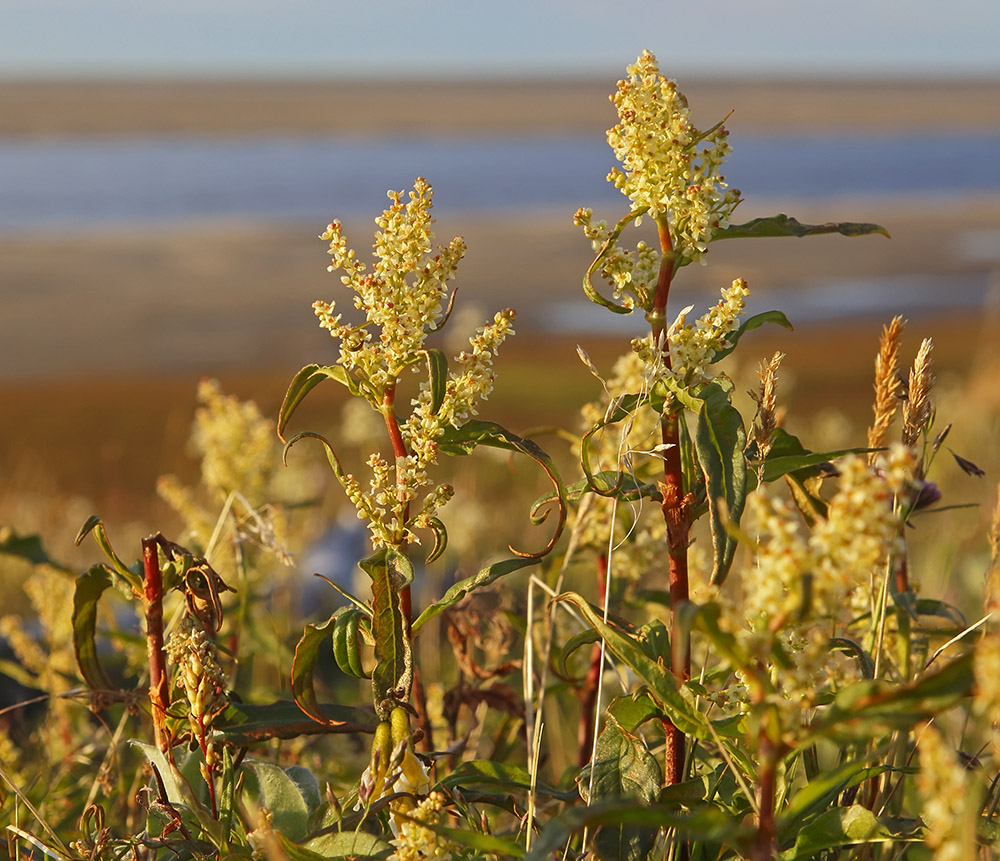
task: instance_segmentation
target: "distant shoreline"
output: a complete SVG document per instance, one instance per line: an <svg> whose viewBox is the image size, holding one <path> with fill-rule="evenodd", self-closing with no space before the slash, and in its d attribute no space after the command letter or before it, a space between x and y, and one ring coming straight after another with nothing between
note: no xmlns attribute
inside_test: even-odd
<svg viewBox="0 0 1000 861"><path fill-rule="evenodd" d="M452 82L429 81L190 79L107 80L9 79L0 82L0 137L160 134L251 135L257 133L370 135L375 134L463 134L574 132L600 135L615 119L607 95L615 89L615 80L526 80ZM691 102L695 123L707 127L733 111L728 126L735 132L826 131L876 133L946 129L953 132L1000 129L1000 80L927 79L923 80L693 80L678 81Z"/></svg>

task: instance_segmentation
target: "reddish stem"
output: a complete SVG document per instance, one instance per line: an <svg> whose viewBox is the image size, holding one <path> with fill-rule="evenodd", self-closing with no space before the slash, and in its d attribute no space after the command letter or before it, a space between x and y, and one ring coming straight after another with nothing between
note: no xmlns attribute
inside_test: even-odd
<svg viewBox="0 0 1000 861"><path fill-rule="evenodd" d="M382 411L396 460L409 455L395 412L396 383L392 382L383 390L383 407ZM415 660L412 671L413 687L413 703L422 733L421 746L426 752L434 749L432 726L426 707L426 698ZM400 592L400 605L406 628L406 634L412 642L411 626L412 622L412 595L410 586L406 585ZM408 519L409 507L408 502L403 505L402 520L404 526ZM400 538L398 546L400 550L405 550L406 545L405 538Z"/></svg>
<svg viewBox="0 0 1000 861"><path fill-rule="evenodd" d="M166 661L163 638L163 611L162 607L163 591L162 573L159 566L157 537L153 536L142 540L144 575L144 591L143 596L146 631L147 654L149 669L149 692L154 730L154 740L159 750L165 753L169 750L169 735L166 728L165 717L169 704L169 686L166 669Z"/></svg>
<svg viewBox="0 0 1000 861"><path fill-rule="evenodd" d="M690 522L683 484L678 411L671 410L663 414L661 422L661 438L666 447L664 451L664 472L661 507L667 528L669 593L670 597L670 637L672 646L671 669L676 680L681 684L690 679L690 637L682 632L678 619L679 610L689 599L687 556ZM670 347L665 337L667 304L675 266L675 258L667 217L656 219L662 257L654 298L648 317L654 344L662 343L662 358L667 369L671 367ZM685 743L684 734L669 721L665 720L666 745L665 756L665 780L667 784L679 783L683 778Z"/></svg>

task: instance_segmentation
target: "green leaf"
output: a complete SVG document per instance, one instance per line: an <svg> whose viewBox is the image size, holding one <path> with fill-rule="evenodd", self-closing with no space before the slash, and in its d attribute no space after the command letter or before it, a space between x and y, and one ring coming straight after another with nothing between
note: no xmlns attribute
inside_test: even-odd
<svg viewBox="0 0 1000 861"><path fill-rule="evenodd" d="M204 809L209 802L208 788L201 774L200 765L203 761L200 751L192 752L180 747L171 749L172 764L165 754L154 745L131 739L130 744L142 752L159 773L168 799L172 804Z"/></svg>
<svg viewBox="0 0 1000 861"><path fill-rule="evenodd" d="M318 836L305 842L302 847L316 853L326 859L353 859L384 858L393 851L393 846L381 837L360 830L337 832Z"/></svg>
<svg viewBox="0 0 1000 861"><path fill-rule="evenodd" d="M231 703L213 721L213 729L220 731L227 741L240 746L246 746L275 738L288 739L303 735L333 732L346 733L373 733L378 721L370 710L341 705L319 704L314 699L313 710L320 717L321 723L313 716L306 717L301 706L294 701L282 700L267 704Z"/></svg>
<svg viewBox="0 0 1000 861"><path fill-rule="evenodd" d="M438 559L444 552L447 547L448 539L447 531L443 522L437 517L428 517L429 528L432 532L434 536L434 544L430 552L425 559L425 564L430 564Z"/></svg>
<svg viewBox="0 0 1000 861"><path fill-rule="evenodd" d="M445 397L448 374L448 361L444 352L439 349L429 349L424 351L426 356L431 396L431 413L436 415Z"/></svg>
<svg viewBox="0 0 1000 861"><path fill-rule="evenodd" d="M868 760L852 760L823 773L796 793L779 818L778 826L779 842L788 843L792 836L798 833L803 822L812 816L824 810L843 792L847 789L890 770L889 766L882 765L874 766L870 765Z"/></svg>
<svg viewBox="0 0 1000 861"><path fill-rule="evenodd" d="M442 598L426 607L413 624L412 629L414 634L425 624L444 610L460 601L468 594L474 590L490 584L502 577L521 569L539 563L539 559L535 557L522 557L513 559L506 559L483 568L477 574L457 582L448 589Z"/></svg>
<svg viewBox="0 0 1000 861"><path fill-rule="evenodd" d="M337 610L332 634L334 658L339 669L346 674L358 678L369 678L364 670L361 657L360 624L365 615L361 610L353 606Z"/></svg>
<svg viewBox="0 0 1000 861"><path fill-rule="evenodd" d="M140 598L143 594L143 583L142 578L137 572L130 569L118 556L114 550L107 535L103 522L97 515L91 515L79 531L75 539L77 547L89 533L93 532L99 546L111 564L111 572L122 579L125 592Z"/></svg>
<svg viewBox="0 0 1000 861"><path fill-rule="evenodd" d="M373 695L376 711L382 719L387 719L392 709L397 703L407 701L412 687L413 669L410 634L401 606L401 590L413 580L413 569L408 559L397 551L385 547L358 564L372 579L373 608L372 629L375 640L374 652L376 664L372 674Z"/></svg>
<svg viewBox="0 0 1000 861"><path fill-rule="evenodd" d="M398 817L417 823L422 827L430 830L461 846L477 850L481 853L485 853L503 858L522 858L525 854L524 848L518 843L512 840L477 831L470 828L456 828L434 823L425 822L403 813L396 813Z"/></svg>
<svg viewBox="0 0 1000 861"><path fill-rule="evenodd" d="M597 741L594 759L591 765L583 769L578 777L579 791L589 805L628 797L641 805L649 805L657 800L662 778L658 764L640 737L623 729L612 714L607 714L604 728ZM619 823L603 826L595 837L595 846L600 857L606 859L627 859L634 861L647 857L655 841L658 829L648 826Z"/></svg>
<svg viewBox="0 0 1000 861"><path fill-rule="evenodd" d="M625 732L634 732L642 724L649 720L662 716L662 711L652 698L647 691L627 696L615 697L608 705L608 713L614 717Z"/></svg>
<svg viewBox="0 0 1000 861"><path fill-rule="evenodd" d="M974 684L971 652L962 656L943 668L903 685L872 681L857 682L840 690L831 705L810 727L812 734L870 738L886 728L905 729L957 704L961 700L972 695Z"/></svg>
<svg viewBox="0 0 1000 861"><path fill-rule="evenodd" d="M555 531L546 547L535 553L523 552L509 546L510 551L519 556L541 558L552 550L561 534L566 521L566 492L556 467L550 456L532 440L518 436L497 423L479 420L470 420L459 428L449 427L438 440L439 450L455 456L470 454L477 446L482 445L525 454L541 466L554 486L558 508L558 520ZM530 510L530 520L537 525L543 523L549 514L551 497L542 497Z"/></svg>
<svg viewBox="0 0 1000 861"><path fill-rule="evenodd" d="M327 637L331 636L337 620L336 613L322 625L307 625L295 649L293 660L291 681L294 701L303 712L319 724L327 724L328 720L320 709L315 693L313 681L313 674L320 647Z"/></svg>
<svg viewBox="0 0 1000 861"><path fill-rule="evenodd" d="M568 592L557 596L553 601L566 601L576 606L589 624L597 630L615 656L629 666L649 687L654 696L662 703L667 716L681 732L703 739L711 739L706 717L696 707L693 696L686 688L679 686L663 662L651 659L635 639L606 623L584 598L576 593Z"/></svg>
<svg viewBox="0 0 1000 861"><path fill-rule="evenodd" d="M717 585L725 581L732 564L738 540L727 530L727 520L738 525L745 506L748 489L747 466L743 451L746 444L746 435L740 413L730 404L728 394L713 382L703 390L694 441L706 488L714 555L711 581Z"/></svg>
<svg viewBox="0 0 1000 861"><path fill-rule="evenodd" d="M111 573L107 567L102 564L94 566L77 578L75 583L72 619L74 648L79 669L86 684L93 690L112 690L113 686L108 679L98 658L95 638L98 601L103 593L111 584Z"/></svg>
<svg viewBox="0 0 1000 861"><path fill-rule="evenodd" d="M732 333L727 338L729 346L716 352L712 359L713 363L718 361L732 353L744 334L760 327L767 323L774 323L792 331L793 327L783 312L775 310L759 313L748 318Z"/></svg>
<svg viewBox="0 0 1000 861"><path fill-rule="evenodd" d="M801 237L824 234L839 234L850 237L876 234L880 234L888 238L889 234L884 227L876 224L851 222L829 223L815 225L803 223L782 213L774 216L757 218L745 223L727 226L713 234L713 241L734 238L756 238Z"/></svg>
<svg viewBox="0 0 1000 861"><path fill-rule="evenodd" d="M284 443L285 439L283 433L288 421L297 407L309 392L322 381L328 379L333 379L347 387L353 396L361 393L357 383L352 379L344 368L338 365L330 366L323 366L316 364L311 364L304 367L295 375L286 392L279 413L277 423L277 435Z"/></svg>
<svg viewBox="0 0 1000 861"><path fill-rule="evenodd" d="M871 450L867 448L854 448L834 450L816 453L805 449L795 436L780 428L776 428L772 434L772 446L763 466L763 482L772 482L787 474L796 473L800 479L819 474L817 466L851 454L867 454Z"/></svg>
<svg viewBox="0 0 1000 861"><path fill-rule="evenodd" d="M869 810L857 804L847 807L836 807L823 813L799 832L794 847L780 855L782 861L802 861L815 858L824 851L842 846L886 842L898 843L914 838L916 820L880 820Z"/></svg>
<svg viewBox="0 0 1000 861"><path fill-rule="evenodd" d="M310 810L296 780L276 765L264 761L245 760L242 765L243 777L243 796L257 808L266 807L272 815L273 827L292 840L300 840L306 836L309 824Z"/></svg>

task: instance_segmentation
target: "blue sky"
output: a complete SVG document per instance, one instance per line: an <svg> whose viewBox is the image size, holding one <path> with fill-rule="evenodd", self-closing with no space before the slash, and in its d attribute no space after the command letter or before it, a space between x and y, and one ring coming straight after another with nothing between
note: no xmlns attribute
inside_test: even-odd
<svg viewBox="0 0 1000 861"><path fill-rule="evenodd" d="M259 0L0 0L0 75L112 74L249 75L458 76L616 74L646 46L675 74L786 74L823 76L904 75L971 75L1000 77L1000 0L709 0L705 2L589 0Z"/></svg>

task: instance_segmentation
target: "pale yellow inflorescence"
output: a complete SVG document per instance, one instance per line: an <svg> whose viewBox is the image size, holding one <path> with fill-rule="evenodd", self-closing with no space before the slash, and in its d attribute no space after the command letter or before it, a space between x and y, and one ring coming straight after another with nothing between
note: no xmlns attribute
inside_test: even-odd
<svg viewBox="0 0 1000 861"><path fill-rule="evenodd" d="M454 275L466 248L460 237L432 255L432 187L419 177L405 204L402 192L389 191L390 207L376 220L375 263L370 273L348 246L339 222L332 222L321 238L330 241L331 271L342 270L341 282L354 292L354 305L366 318L358 326L344 323L333 302L316 301L313 307L322 327L340 341L339 363L375 410L393 412L398 406L394 401L396 381L407 367L418 373L425 369L425 339L441 325L448 282ZM448 371L443 398L437 403L431 380L422 381L409 418L400 424L400 433L408 453L390 462L377 452L366 461L371 473L367 492L352 474L340 479L360 518L368 521L376 546L418 540L412 529L426 527L438 509L452 497L452 488L444 483L425 490L431 483L426 471L437 461L438 441L449 427L459 427L477 413L478 405L489 397L494 385L493 359L504 340L513 333L514 312L506 308L471 336L468 348L453 358L457 369ZM419 510L407 519L404 515L423 491L425 495Z"/></svg>
<svg viewBox="0 0 1000 861"><path fill-rule="evenodd" d="M730 287L722 289L720 301L693 323L688 322L687 316L692 310L691 306L682 310L664 334L669 347L671 364L668 369L663 359L662 344L654 344L651 336L633 340L632 347L656 378L668 378L683 388L710 382L714 375L709 367L720 352L731 346L729 337L736 329L745 310L749 290L744 279L740 278L733 281Z"/></svg>
<svg viewBox="0 0 1000 861"><path fill-rule="evenodd" d="M850 455L840 463L840 486L829 502L827 517L818 521L810 535L801 533L797 514L789 502L771 495L762 487L748 498L748 511L758 541L753 565L744 572L744 611L747 627L739 634L750 653L766 659L772 641L782 644L795 666L781 671L778 680L783 694L776 703L781 707L809 705L828 678L829 639L832 631L848 622L853 607L869 596L874 573L884 571L891 554L898 548L900 519L894 508L894 498L911 488L916 461L913 451L897 445L879 463L880 471L870 468L864 458Z"/></svg>
<svg viewBox="0 0 1000 861"><path fill-rule="evenodd" d="M918 789L922 802L922 817L925 828L924 843L934 850L933 861L962 861L976 856L975 822L979 793L973 791L969 772L961 763L940 732L933 725L927 724L918 737L918 754L920 771L917 780Z"/></svg>
<svg viewBox="0 0 1000 861"><path fill-rule="evenodd" d="M441 836L425 825L440 825L441 815L445 808L445 798L440 792L432 792L407 813L407 818L397 817L398 835L391 842L396 849L390 856L391 861L422 861L422 859L448 859L459 849L458 845Z"/></svg>
<svg viewBox="0 0 1000 861"><path fill-rule="evenodd" d="M653 218L670 217L676 253L682 257L697 260L703 256L714 233L725 226L740 199L738 190L727 190L720 168L732 150L727 141L728 131L721 125L708 132L701 132L691 123L686 99L678 90L675 82L660 74L655 55L644 50L635 63L627 68L628 76L619 82L617 92L611 96L620 120L608 133L608 141L622 167L613 169L607 178L630 199L633 212L646 207Z"/></svg>

